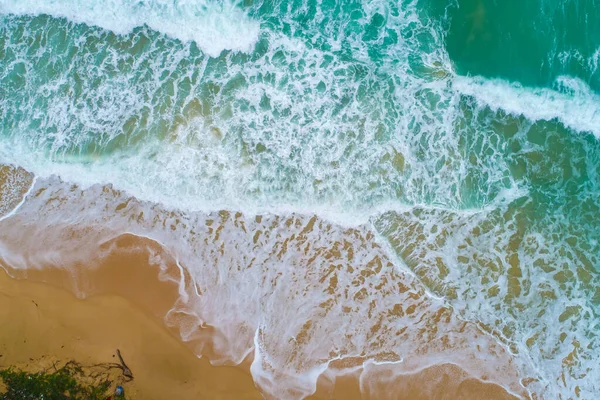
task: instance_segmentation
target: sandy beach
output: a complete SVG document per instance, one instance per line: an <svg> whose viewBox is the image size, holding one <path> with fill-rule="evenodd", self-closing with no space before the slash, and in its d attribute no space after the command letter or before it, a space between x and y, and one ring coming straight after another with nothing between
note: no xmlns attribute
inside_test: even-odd
<svg viewBox="0 0 600 400"><path fill-rule="evenodd" d="M238 368L228 367L213 368L206 359L198 359L151 316L120 296L108 294L94 296L85 300L78 299L68 292L49 285L28 281L17 281L0 272L0 344L0 366L26 366L30 363L39 363L42 357L60 360L76 360L84 366L115 361L114 355L117 348L121 350L128 365L134 373L134 380L125 384L128 398L155 400L175 398L182 399L258 399L263 398L255 388L250 375Z"/></svg>
<svg viewBox="0 0 600 400"><path fill-rule="evenodd" d="M128 398L154 400L171 399L259 399L263 398L245 367L212 366L206 358L198 358L166 328L159 318L153 314L167 297L154 296L145 309L132 301L131 296L136 294L135 290L129 291L130 296L119 295L119 287L81 299L56 284L62 279L56 271L37 271L32 278L24 280L13 279L1 270L0 278L0 367L15 366L31 370L39 369L48 364L49 360L61 362L73 359L84 365L115 362L115 349L120 349L134 375L134 381L124 383ZM432 399L514 399L498 386L471 379L456 366L447 365L430 368L415 374L385 380L387 383L369 382L369 391L361 393L358 376L339 377L334 385L322 378L319 385L319 391L312 399ZM111 282L120 282L122 287L135 288L127 279L142 271L134 269L117 274L113 271ZM97 289L110 272L107 267L92 283ZM55 284L35 282L45 277ZM133 261L126 258L122 262Z"/></svg>
<svg viewBox="0 0 600 400"><path fill-rule="evenodd" d="M73 360L84 366L117 362L116 350L120 349L135 378L127 383L118 372L111 371L111 379L125 387L128 398L141 400L186 399L260 399L268 396L256 387L250 372L252 353L239 366L214 366L208 361L213 355L208 325L203 334L187 342L182 341L177 325L169 324L165 317L180 298L180 279L182 271L175 260L155 241L130 234L121 234L88 253L101 255L87 264L62 268L55 263L17 269L0 259L0 367L13 366L31 371L37 371ZM410 374L395 374L387 367L371 366L368 375L359 367L340 377L332 368L337 367L335 363L317 381L317 391L310 399L405 399L409 400L466 399L514 399L500 386L474 379L454 364L435 365ZM0 171L3 201L6 206L5 215L21 202L32 179L26 171L7 167Z"/></svg>

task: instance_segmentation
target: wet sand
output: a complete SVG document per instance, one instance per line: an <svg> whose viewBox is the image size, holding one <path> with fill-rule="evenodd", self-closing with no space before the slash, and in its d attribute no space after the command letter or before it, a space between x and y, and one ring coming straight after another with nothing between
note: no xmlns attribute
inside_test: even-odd
<svg viewBox="0 0 600 400"><path fill-rule="evenodd" d="M209 361L212 350L205 342L182 342L177 329L166 326L164 317L178 300L181 271L174 260L154 241L125 233L100 245L97 254L103 255L85 265L76 265L68 270L55 265L16 270L0 259L0 368L13 365L28 369L40 368L52 361L65 362L72 359L83 365L116 362L115 351L120 348L135 377L133 381L125 384L128 398L148 400L177 399L260 399L264 397L255 386L249 371L251 356L240 366L212 366ZM345 376L336 376L330 369L319 379L316 393L310 399L403 399L418 400L441 399L514 399L499 386L470 378L462 369L450 364L428 368L413 374L394 376L387 367L371 367L367 378L357 370ZM3 212L7 213L19 203L32 179L25 171L5 168L0 171L0 198L7 207ZM195 356L199 348L209 357L199 358ZM210 326L203 337L210 337Z"/></svg>
<svg viewBox="0 0 600 400"><path fill-rule="evenodd" d="M212 366L206 358L199 359L162 322L155 313L160 313L176 293L174 284L151 279L153 269L149 265L143 266L141 253L108 257L103 265L88 277L88 290L95 293L85 299L77 298L74 294L57 286L74 283L58 270L28 271L29 279L13 279L0 270L0 366L26 365L44 357L65 361L72 358L85 365L115 361L114 355L117 348L121 350L135 377L134 381L124 384L131 399L262 399L260 391L255 387L246 365L240 367ZM362 396L358 374L337 378L334 384L324 376L320 379L317 393L311 399L429 399L508 399L513 398L498 386L470 378L458 367L450 365L429 368L418 373L396 377L387 376L383 373L363 384ZM124 237L121 247L134 238ZM41 279L51 283L40 283Z"/></svg>
<svg viewBox="0 0 600 400"><path fill-rule="evenodd" d="M199 359L195 356L152 318L129 301L117 295L107 294L94 296L84 300L78 299L68 292L46 284L11 279L4 272L0 272L0 344L0 366L19 365L45 356L65 360L73 359L84 365L115 362L113 356L117 348L121 350L127 364L133 372L134 380L125 385L129 399L262 399L250 376L239 368L227 367L212 367L206 359Z"/></svg>

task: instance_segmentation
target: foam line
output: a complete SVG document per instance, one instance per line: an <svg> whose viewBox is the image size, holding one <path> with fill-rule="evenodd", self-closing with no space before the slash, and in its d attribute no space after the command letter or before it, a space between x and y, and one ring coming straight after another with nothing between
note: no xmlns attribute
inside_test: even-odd
<svg viewBox="0 0 600 400"><path fill-rule="evenodd" d="M498 79L487 79L480 77L459 77L454 78L453 86L457 91L464 95L473 97L480 106L486 106L495 111L502 110L509 114L516 115L522 115L531 121L548 120L558 120L566 126L578 132L590 132L600 139L600 97L591 90L589 86L579 79L563 76L557 79L553 89L545 88L530 88Z"/></svg>
<svg viewBox="0 0 600 400"><path fill-rule="evenodd" d="M9 212L3 216L0 217L0 221L2 221L14 215L25 202L27 198L33 189L35 185L38 178L38 177L34 175L30 186L19 203Z"/></svg>

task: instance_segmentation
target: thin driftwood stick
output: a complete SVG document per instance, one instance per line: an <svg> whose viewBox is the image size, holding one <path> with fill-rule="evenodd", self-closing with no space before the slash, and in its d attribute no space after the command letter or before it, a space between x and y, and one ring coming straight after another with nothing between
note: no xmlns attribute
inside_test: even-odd
<svg viewBox="0 0 600 400"><path fill-rule="evenodd" d="M123 373L124 376L130 379L133 379L133 375L131 371L124 361L120 351L121 350L117 349L117 355L121 364L122 369Z"/></svg>

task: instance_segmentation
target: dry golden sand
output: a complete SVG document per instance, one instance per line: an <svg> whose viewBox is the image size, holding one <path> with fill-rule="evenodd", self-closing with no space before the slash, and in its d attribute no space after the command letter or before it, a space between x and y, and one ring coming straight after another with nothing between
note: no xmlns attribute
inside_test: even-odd
<svg viewBox="0 0 600 400"><path fill-rule="evenodd" d="M66 291L45 284L11 279L3 271L0 275L0 353L0 365L6 366L26 363L32 358L36 360L44 356L63 360L74 359L84 365L113 362L116 347L122 350L126 362L133 372L135 379L125 385L129 399L258 399L262 398L254 386L251 377L239 368L227 367L214 368L206 360L197 358L156 321L129 301L117 295L104 294L81 300Z"/></svg>

